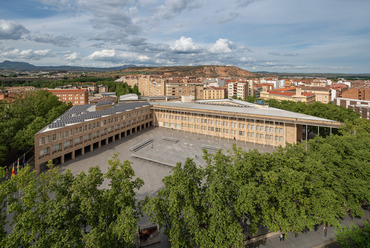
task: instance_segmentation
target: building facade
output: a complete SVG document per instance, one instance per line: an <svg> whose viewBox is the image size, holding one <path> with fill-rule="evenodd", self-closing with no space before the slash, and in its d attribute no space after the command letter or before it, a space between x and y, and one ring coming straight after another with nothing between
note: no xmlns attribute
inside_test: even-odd
<svg viewBox="0 0 370 248"><path fill-rule="evenodd" d="M363 100L370 101L370 87L364 86L361 87L351 88L347 90L342 92L342 96L343 98L352 99Z"/></svg>
<svg viewBox="0 0 370 248"><path fill-rule="evenodd" d="M340 106L347 108L353 109L356 113L360 114L360 117L364 119L370 119L370 101L361 100L344 98L338 98L334 99L334 104Z"/></svg>
<svg viewBox="0 0 370 248"><path fill-rule="evenodd" d="M223 101L199 101L195 103L163 102L153 103L154 117L154 125L161 127L174 129L223 138L237 140L259 144L274 146L284 145L288 143L294 144L306 138L303 133L303 126L321 126L335 128L340 127L341 123L325 119L287 111L261 106L240 101Z"/></svg>
<svg viewBox="0 0 370 248"><path fill-rule="evenodd" d="M89 96L88 91L87 89L48 89L48 91L55 95L60 99L58 100L64 102L68 103L71 102L73 106L74 105L83 105L88 104L89 100Z"/></svg>
<svg viewBox="0 0 370 248"><path fill-rule="evenodd" d="M302 94L302 89L300 88L291 87L286 89L273 90L269 91L263 90L260 93L260 98L266 100L274 99L278 101L284 101L282 100L297 102L303 102L309 104L315 102L316 98L316 95L312 93L304 92Z"/></svg>
<svg viewBox="0 0 370 248"><path fill-rule="evenodd" d="M86 105L73 107L57 119L36 134L35 135L35 168L39 173L42 167L50 160L56 163L64 163L66 160L73 159L77 156L86 154L85 152L91 151L116 140L124 138L131 134L139 131L152 125L152 113L150 104L146 102L128 103L113 105L111 101L106 101L107 106L101 105Z"/></svg>
<svg viewBox="0 0 370 248"><path fill-rule="evenodd" d="M318 126L334 128L340 127L341 123L325 119L278 109L270 108L265 105L258 105L237 100L222 99L218 100L207 100L191 102L184 101L144 102L134 102L114 104L110 101L101 102L96 105L85 105L73 107L35 135L35 168L39 172L50 159L55 163L61 163L99 148L104 145L126 137L131 134L152 126L175 129L187 132L192 132L201 135L208 135L217 137L273 146L283 146L287 143L296 143L307 138L307 134L302 131L307 130L307 126Z"/></svg>

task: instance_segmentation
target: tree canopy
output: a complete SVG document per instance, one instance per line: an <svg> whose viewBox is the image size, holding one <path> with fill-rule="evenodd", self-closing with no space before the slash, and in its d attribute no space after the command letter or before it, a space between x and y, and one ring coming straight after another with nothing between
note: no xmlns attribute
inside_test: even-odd
<svg viewBox="0 0 370 248"><path fill-rule="evenodd" d="M152 221L158 223L165 231L174 247L194 246L205 247L241 247L246 235L256 232L258 226L263 226L272 231L294 232L299 233L308 229L313 229L316 225L326 223L337 227L341 219L347 212L354 216L363 216L362 204L370 201L369 187L370 177L370 132L360 131L343 131L343 136L333 135L326 138L317 137L306 144L288 145L272 153L260 153L256 150L245 152L235 147L231 153L223 154L220 150L215 154L210 154L204 151L204 158L208 164L204 167L199 167L189 158L184 164L178 163L170 175L163 179L164 187L159 190L156 197L148 198L145 208ZM369 121L365 126L369 127Z"/></svg>
<svg viewBox="0 0 370 248"><path fill-rule="evenodd" d="M23 169L9 180L0 183L0 198L2 205L0 222L1 226L0 239L0 247L134 247L135 233L137 229L137 221L141 213L139 205L135 198L135 191L143 185L143 181L136 177L128 161L120 162L116 154L108 163L109 167L107 173L103 174L99 167L91 167L88 174L82 172L74 177L69 170L60 174L57 167L52 168L38 177L35 172L28 166ZM7 214L13 216L10 223L11 231L4 229ZM102 189L101 187L104 180L108 180L110 187Z"/></svg>
<svg viewBox="0 0 370 248"><path fill-rule="evenodd" d="M23 150L32 147L34 143L34 135L40 130L71 107L71 104L66 104L62 102L58 101L58 97L47 91L43 90L37 90L39 91L29 92L18 97L15 102L0 102L0 132L1 150L8 151L13 148L17 150ZM0 161L6 156L6 151L2 156L0 151Z"/></svg>

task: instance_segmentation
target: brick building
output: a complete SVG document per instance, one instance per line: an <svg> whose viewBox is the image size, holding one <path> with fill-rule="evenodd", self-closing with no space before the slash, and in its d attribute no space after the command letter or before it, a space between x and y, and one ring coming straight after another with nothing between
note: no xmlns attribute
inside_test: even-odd
<svg viewBox="0 0 370 248"><path fill-rule="evenodd" d="M89 100L89 96L88 91L87 89L48 89L52 94L56 95L59 99L59 101L62 101L67 103L70 102L74 105L83 105L88 104Z"/></svg>
<svg viewBox="0 0 370 248"><path fill-rule="evenodd" d="M344 91L342 92L342 96L343 98L352 99L363 100L370 101L370 87L366 86L362 86L362 87L351 88L346 91Z"/></svg>

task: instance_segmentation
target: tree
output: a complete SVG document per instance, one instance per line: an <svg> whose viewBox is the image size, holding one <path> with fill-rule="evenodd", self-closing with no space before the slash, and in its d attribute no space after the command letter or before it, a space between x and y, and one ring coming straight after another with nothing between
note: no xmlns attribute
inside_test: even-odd
<svg viewBox="0 0 370 248"><path fill-rule="evenodd" d="M13 216L10 224L12 231L6 236L0 232L1 242L1 247L117 247L133 247L138 218L141 213L140 204L135 198L135 193L143 184L142 180L134 177L134 173L128 161L121 163L116 154L108 163L109 167L107 173L103 174L99 167L91 167L88 174L82 172L75 177L68 169L65 173L59 173L57 166L38 176L28 165L8 181L0 183L0 199L5 207L8 202L8 214ZM108 180L110 188L102 189L103 180ZM3 230L6 222L0 221ZM4 213L2 213L0 220L4 220Z"/></svg>
<svg viewBox="0 0 370 248"><path fill-rule="evenodd" d="M145 209L151 220L158 223L163 227L174 247L194 246L205 247L241 247L245 235L253 235L261 225L272 231L294 232L299 233L323 223L334 226L339 226L341 218L348 212L353 216L362 216L364 213L360 206L370 200L369 186L370 134L363 132L358 134L348 133L343 136L333 135L326 138L317 137L305 144L288 145L272 153L260 153L255 150L246 152L234 147L232 152L226 156L219 151L215 154L209 154L205 151L204 157L207 163L204 168L198 168L190 158L183 165L179 164L173 169L172 174L163 180L164 186L155 197L148 199Z"/></svg>
<svg viewBox="0 0 370 248"><path fill-rule="evenodd" d="M341 247L346 248L358 247L359 248L368 248L370 243L370 224L368 221L364 221L363 229L359 226L354 226L353 224L349 227L341 227L336 229L336 235L337 241Z"/></svg>
<svg viewBox="0 0 370 248"><path fill-rule="evenodd" d="M0 102L0 140L3 146L7 147L7 153L13 149L18 150L28 149L33 146L35 134L49 123L69 109L72 105L58 101L58 98L48 91L42 90L37 90L39 91L25 93L24 95L17 98L15 102L9 103ZM6 156L0 154L0 160Z"/></svg>

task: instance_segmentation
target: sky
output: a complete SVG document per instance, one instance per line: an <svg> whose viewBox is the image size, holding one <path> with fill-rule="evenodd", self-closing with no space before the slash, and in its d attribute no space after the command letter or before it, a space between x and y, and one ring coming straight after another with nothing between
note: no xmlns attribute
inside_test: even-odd
<svg viewBox="0 0 370 248"><path fill-rule="evenodd" d="M131 64L139 66L231 65L251 71L289 72L356 73L370 73L370 0L136 0L0 0L0 62L5 60L26 62L41 66L73 65L78 66L110 67Z"/></svg>

